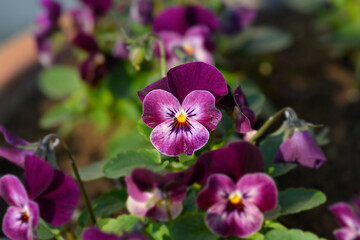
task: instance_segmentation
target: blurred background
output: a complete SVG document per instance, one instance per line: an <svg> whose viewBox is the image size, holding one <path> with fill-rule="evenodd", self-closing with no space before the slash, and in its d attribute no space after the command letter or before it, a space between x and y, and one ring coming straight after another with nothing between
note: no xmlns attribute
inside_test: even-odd
<svg viewBox="0 0 360 240"><path fill-rule="evenodd" d="M280 190L289 187L306 187L319 189L325 193L328 199L326 203L314 210L287 217L283 224L290 228L298 228L316 233L318 236L333 239L332 231L338 227L327 208L330 204L340 201L348 201L353 197L360 194L360 101L358 79L359 56L354 55L360 47L360 40L354 29L339 29L339 26L359 26L359 19L351 19L345 8L354 8L343 1L342 5L337 1L321 1L321 8L313 1L288 0L258 1L247 1L259 8L259 14L253 25L263 25L276 27L290 34L292 41L288 47L276 53L236 57L237 68L245 71L254 80L266 97L269 105L275 110L288 106L292 107L302 119L315 124L322 124L329 129L327 134L328 142L323 148L328 160L320 169L297 168L290 173L277 179ZM37 62L35 44L30 33L34 27L33 22L40 9L36 0L1 0L0 5L0 124L28 141L37 141L48 133L56 131L55 128L45 130L40 128L38 122L41 117L56 101L47 99L38 88L39 74L42 68ZM90 123L76 127L66 138L80 167L104 157L103 147L106 137L99 134ZM97 196L112 185L107 181L86 184L91 196ZM0 158L0 176L10 172L21 176L21 170ZM60 165L70 172L65 155L60 153ZM0 219L4 214L7 205L0 198ZM78 4L74 1L63 0L64 6L68 7ZM66 53L61 53L59 57L62 61L68 61ZM265 120L264 116L258 120L257 127ZM5 145L4 140L0 139L1 145Z"/></svg>

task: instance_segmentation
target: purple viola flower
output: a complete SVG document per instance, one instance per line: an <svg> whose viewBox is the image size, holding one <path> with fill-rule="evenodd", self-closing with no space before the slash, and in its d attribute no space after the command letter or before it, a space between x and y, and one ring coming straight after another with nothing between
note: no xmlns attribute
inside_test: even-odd
<svg viewBox="0 0 360 240"><path fill-rule="evenodd" d="M143 112L142 119L149 127L154 128L150 136L150 140L157 150L162 153L169 156L175 156L184 153L191 156L195 151L203 147L207 142L209 138L209 131L215 130L217 125L221 119L221 112L215 108L215 98L209 91L199 90L193 91L186 96L182 103L171 93L159 89L151 91L145 98L143 104Z"/></svg>
<svg viewBox="0 0 360 240"><path fill-rule="evenodd" d="M99 82L106 74L107 70L106 65L106 61L105 57L101 52L99 47L95 39L92 35L87 34L83 32L79 32L73 40L73 44L78 47L82 49L88 53L88 57L83 61L79 65L79 71L82 78L87 83L92 86L96 86Z"/></svg>
<svg viewBox="0 0 360 240"><path fill-rule="evenodd" d="M125 178L128 194L129 196L126 203L128 211L135 216L144 217L150 217L162 221L168 221L170 214L172 219L176 218L182 211L182 202L186 195L186 184L191 176L185 172L170 173L163 175L158 174L146 169L135 169L130 176Z"/></svg>
<svg viewBox="0 0 360 240"><path fill-rule="evenodd" d="M41 0L40 3L43 8L44 8L44 12L37 16L36 21L37 28L35 31L34 36L40 63L45 66L48 66L52 64L54 59L54 55L51 43L49 39L52 33L56 30L57 26L57 22L61 14L61 5L55 1L49 0Z"/></svg>
<svg viewBox="0 0 360 240"><path fill-rule="evenodd" d="M131 233L126 233L124 234L120 237L114 234L109 233L105 233L98 229L94 227L90 227L83 232L82 239L85 240L97 240L101 239L108 240L146 240L148 239L139 234Z"/></svg>
<svg viewBox="0 0 360 240"><path fill-rule="evenodd" d="M223 15L221 19L220 26L221 31L227 34L231 34L236 33L242 30L249 25L256 19L257 15L257 11L253 9L245 8L241 6L237 6L226 11L224 15Z"/></svg>
<svg viewBox="0 0 360 240"><path fill-rule="evenodd" d="M167 62L169 68L182 61L201 61L209 64L214 65L214 61L210 49L207 48L210 35L209 28L203 25L198 25L188 29L183 35L176 32L170 31L162 31L158 33L164 43ZM183 59L179 58L177 51L179 51L184 55ZM159 55L159 51L156 51L157 55Z"/></svg>
<svg viewBox="0 0 360 240"><path fill-rule="evenodd" d="M349 204L341 202L340 202L330 206L329 210L330 209L334 215L337 221L341 228L337 230L334 231L334 234L337 240L355 240L360 238L360 218L354 212L352 208Z"/></svg>
<svg viewBox="0 0 360 240"><path fill-rule="evenodd" d="M188 29L194 26L199 25L203 25L209 27L210 31L214 31L218 29L219 25L218 19L214 13L207 9L203 7L199 6L174 6L166 9L162 12L154 19L153 24L153 28L156 33L163 31L169 31L178 33L184 35Z"/></svg>
<svg viewBox="0 0 360 240"><path fill-rule="evenodd" d="M288 137L282 142L274 160L275 163L296 163L303 166L313 168L319 168L327 160L324 154L319 146L316 141L308 130L303 130L295 129L292 134Z"/></svg>
<svg viewBox="0 0 360 240"><path fill-rule="evenodd" d="M113 50L112 54L114 57L126 60L128 59L130 51L127 47L126 43L124 41L120 40L115 44L115 46Z"/></svg>
<svg viewBox="0 0 360 240"><path fill-rule="evenodd" d="M146 87L142 90L137 93L141 101L144 101L145 96L151 91L155 89L161 89L169 92L175 96L179 100L180 104L184 101L185 97L190 93L195 90L205 90L211 92L217 103L224 96L228 93L227 85L225 80L221 73L213 66L202 62L193 62L185 64L173 68L168 71L167 76L150 85Z"/></svg>
<svg viewBox="0 0 360 240"><path fill-rule="evenodd" d="M262 212L266 212L275 208L277 204L277 188L272 178L262 173L246 174L235 183L228 176L221 174L215 174L210 177L205 187L198 195L196 201L199 208L207 211L205 217L205 221L210 230L219 235L225 237L233 235L241 238L249 236L256 232L261 228L263 220L263 216Z"/></svg>
<svg viewBox="0 0 360 240"><path fill-rule="evenodd" d="M87 7L81 7L83 8L78 8L70 10L69 13L73 20L77 31L83 32L87 34L91 34L94 32L95 26L95 16L91 9Z"/></svg>
<svg viewBox="0 0 360 240"><path fill-rule="evenodd" d="M95 15L102 15L106 13L112 6L113 5L113 1L111 0L81 0L81 2L91 9Z"/></svg>
<svg viewBox="0 0 360 240"><path fill-rule="evenodd" d="M235 106L234 110L236 125L236 130L240 133L246 133L252 131L256 120L256 116L254 112L250 109L245 97L241 89L240 85L239 83L236 89L235 88L234 96Z"/></svg>
<svg viewBox="0 0 360 240"><path fill-rule="evenodd" d="M133 0L130 7L130 15L131 19L137 22L144 24L148 24L152 22L153 18L154 7L154 3L153 0Z"/></svg>
<svg viewBox="0 0 360 240"><path fill-rule="evenodd" d="M30 149L26 149L26 146L28 146L32 144L30 143L25 140L20 138L2 126L0 124L0 131L3 135L5 139L5 141L14 147L15 148L1 147L0 148L0 156L6 158L6 159L22 168L26 167L25 166L25 156L31 154L33 154L35 150Z"/></svg>
<svg viewBox="0 0 360 240"><path fill-rule="evenodd" d="M6 236L14 240L32 240L34 231L37 227L39 223L39 214L40 216L38 205L37 203L29 199L28 195L24 187L20 181L16 177L12 175L4 175L0 180L0 195L10 206L4 216L3 221L2 230Z"/></svg>
<svg viewBox="0 0 360 240"><path fill-rule="evenodd" d="M198 182L203 185L206 184L207 180L210 175L221 173L226 175L234 181L238 181L243 175L250 173L263 172L264 170L264 159L262 154L260 150L256 145L243 141L237 141L229 144L225 147L215 150L206 152L200 155L196 162L194 166L194 182Z"/></svg>

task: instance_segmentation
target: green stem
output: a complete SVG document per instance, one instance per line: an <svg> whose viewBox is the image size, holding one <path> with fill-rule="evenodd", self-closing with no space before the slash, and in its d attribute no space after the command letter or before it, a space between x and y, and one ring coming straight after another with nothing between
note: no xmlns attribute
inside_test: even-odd
<svg viewBox="0 0 360 240"><path fill-rule="evenodd" d="M69 224L65 224L64 226L64 230L68 240L75 240L75 238L71 231L70 230L69 226L67 225Z"/></svg>
<svg viewBox="0 0 360 240"><path fill-rule="evenodd" d="M268 118L268 119L261 127L257 132L249 141L251 143L255 143L257 139L261 137L266 131L275 121L276 119L282 115L287 111L293 111L291 108L287 107L284 108L280 110L272 116Z"/></svg>

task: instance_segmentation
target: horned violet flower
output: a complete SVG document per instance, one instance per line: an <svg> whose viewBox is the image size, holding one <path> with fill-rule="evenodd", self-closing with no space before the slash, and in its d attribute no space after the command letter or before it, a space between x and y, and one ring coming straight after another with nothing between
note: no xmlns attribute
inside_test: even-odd
<svg viewBox="0 0 360 240"><path fill-rule="evenodd" d="M181 213L182 207L182 202L186 195L186 184L190 176L184 172L172 173L168 173L163 176L145 169L135 169L130 176L126 177L125 179L129 196L126 204L128 209L131 214L142 217L149 217L154 218L160 221L166 221L170 218L176 218Z"/></svg>
<svg viewBox="0 0 360 240"><path fill-rule="evenodd" d="M37 203L29 199L24 187L20 181L16 177L12 175L4 175L0 180L0 195L10 206L4 216L3 221L2 230L6 236L14 240L31 240L34 238L32 236L34 231L37 227L39 223L39 217L40 213Z"/></svg>
<svg viewBox="0 0 360 240"><path fill-rule="evenodd" d="M220 25L220 27L221 31L227 34L233 34L238 32L242 30L252 23L256 18L257 16L257 11L253 9L248 8L241 6L236 6L228 9L227 9L221 18Z"/></svg>
<svg viewBox="0 0 360 240"><path fill-rule="evenodd" d="M285 140L281 144L274 161L276 163L296 163L303 166L313 168L318 168L327 160L324 154L319 146L316 141L308 130L307 123L300 119L298 119L296 114L293 110L289 110L286 114L287 118L282 127L285 132L284 136Z"/></svg>
<svg viewBox="0 0 360 240"><path fill-rule="evenodd" d="M195 180L201 184L205 185L209 177L213 174L217 174L221 173L229 177L234 181L238 181L242 176L249 173L262 172L264 171L264 159L260 150L257 146L247 142L243 141L238 141L216 150L206 152L200 155L195 164L194 169L194 174Z"/></svg>
<svg viewBox="0 0 360 240"><path fill-rule="evenodd" d="M221 174L217 174L213 175L209 178L206 186L199 194L196 200L198 207L203 210L206 210L205 221L210 230L221 236L226 237L233 235L241 238L249 236L257 231L261 228L263 220L263 214L261 213L274 209L277 203L277 189L273 179L262 173L246 174L235 183L228 176Z"/></svg>
<svg viewBox="0 0 360 240"><path fill-rule="evenodd" d="M140 23L145 24L151 23L153 19L154 5L154 1L152 0L133 0L130 7L130 15L131 19L135 21Z"/></svg>
<svg viewBox="0 0 360 240"><path fill-rule="evenodd" d="M330 209L334 215L337 221L341 228L337 230L334 231L334 234L337 240L355 240L360 238L360 219L359 215L356 215L352 208L349 204L343 202L339 202L330 206L329 210Z"/></svg>

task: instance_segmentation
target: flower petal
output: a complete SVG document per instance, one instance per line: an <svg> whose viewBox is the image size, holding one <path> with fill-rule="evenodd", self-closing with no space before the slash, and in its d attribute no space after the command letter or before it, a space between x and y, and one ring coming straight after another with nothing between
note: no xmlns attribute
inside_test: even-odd
<svg viewBox="0 0 360 240"><path fill-rule="evenodd" d="M199 6L190 6L186 7L178 6L173 6L175 7L170 7L166 9L157 16L154 20L153 24L153 28L155 32L166 31L173 31L178 33L183 34L192 26L199 25L204 25L208 27L213 31L217 29L219 25L217 18L214 13L207 9Z"/></svg>
<svg viewBox="0 0 360 240"><path fill-rule="evenodd" d="M149 208L147 206L147 200L146 202L142 202L136 201L129 193L129 195L126 202L126 206L128 211L133 215L141 217L146 217L146 214Z"/></svg>
<svg viewBox="0 0 360 240"><path fill-rule="evenodd" d="M132 175L128 177L125 178L125 182L126 180L128 194L134 199L139 202L145 202L149 200L151 194L148 192L150 192L156 187L156 183L152 175L151 175L146 171L141 171L146 169L135 169L132 173ZM145 173L145 175L141 174Z"/></svg>
<svg viewBox="0 0 360 240"><path fill-rule="evenodd" d="M360 229L360 222L358 218L356 216L353 210L349 204L341 202L340 202L330 206L329 208L335 216L336 220L341 227L345 227L350 228L356 231L358 230L356 229Z"/></svg>
<svg viewBox="0 0 360 240"><path fill-rule="evenodd" d="M13 146L25 146L31 144L25 140L21 138L20 138L11 132L9 131L4 127L0 125L0 131L3 135L5 139L5 141Z"/></svg>
<svg viewBox="0 0 360 240"><path fill-rule="evenodd" d="M293 135L289 137L281 144L278 152L275 158L274 162L279 163L290 162L294 162L306 167L314 168L318 168L327 160L324 154L314 138L309 131L300 131L296 130Z"/></svg>
<svg viewBox="0 0 360 240"><path fill-rule="evenodd" d="M334 234L337 240L351 240L358 239L359 235L355 230L348 228L342 228L337 230L336 231L335 229Z"/></svg>
<svg viewBox="0 0 360 240"><path fill-rule="evenodd" d="M39 207L37 203L33 201L30 200L28 204L29 212L30 213L31 227L34 229L36 229L39 223L40 215Z"/></svg>
<svg viewBox="0 0 360 240"><path fill-rule="evenodd" d="M261 228L263 220L263 215L255 205L244 200L244 207L240 212L235 210L230 213L226 220L227 221L230 228L229 232L231 235L235 235L239 237L239 238L243 238L251 235L256 232Z"/></svg>
<svg viewBox="0 0 360 240"><path fill-rule="evenodd" d="M163 154L170 156L176 156L182 153L189 155L193 155L193 152L203 147L207 142L209 138L209 133L207 129L201 124L194 120L193 121L189 120L189 129L184 129L174 130L173 123L174 120L170 119L155 127L150 136L150 140L156 149Z"/></svg>
<svg viewBox="0 0 360 240"><path fill-rule="evenodd" d="M8 204L12 206L21 207L27 204L29 200L28 196L23 185L19 180L18 178L13 175L6 175L1 178L0 179L0 195Z"/></svg>
<svg viewBox="0 0 360 240"><path fill-rule="evenodd" d="M215 98L210 92L202 90L195 90L186 96L182 105L182 109L188 114L189 118L193 119L199 122L203 125L210 131L215 130L217 125L221 119L221 113L215 106Z"/></svg>
<svg viewBox="0 0 360 240"><path fill-rule="evenodd" d="M252 127L255 123L256 116L255 114L250 108L246 107L239 108L237 108L236 113L236 128L237 132L242 133L247 133L253 130Z"/></svg>
<svg viewBox="0 0 360 240"><path fill-rule="evenodd" d="M167 210L165 204L158 204L148 210L146 214L146 217L150 217L156 219L160 221L169 221L169 216L168 218ZM179 216L183 208L183 207L181 202L173 202L168 208L170 212L172 220Z"/></svg>
<svg viewBox="0 0 360 240"><path fill-rule="evenodd" d="M78 186L76 182L73 178L59 170L55 170L55 173L50 185L45 192L34 200L39 204L40 208L41 217L50 224L55 226L59 226L64 224L69 221L72 215L79 200L80 196L80 192Z"/></svg>
<svg viewBox="0 0 360 240"><path fill-rule="evenodd" d="M140 91L137 92L139 99L143 102L146 95L153 90L157 89L161 89L170 92L170 90L168 86L168 82L167 77L164 77L159 80L149 85Z"/></svg>
<svg viewBox="0 0 360 240"><path fill-rule="evenodd" d="M230 177L235 181L241 178L244 174L264 171L264 160L260 149L256 146L250 143L243 141L240 141L231 143L225 147L212 151L207 152L201 155L198 159L195 165L196 165L194 175L198 175L203 177L196 178L200 184L205 184L207 179L211 174L220 173L224 174Z"/></svg>
<svg viewBox="0 0 360 240"><path fill-rule="evenodd" d="M146 96L143 103L143 113L142 118L145 124L152 128L153 128L164 122L175 115L180 108L180 103L172 94L168 92L163 90L158 89L152 91L148 94Z"/></svg>
<svg viewBox="0 0 360 240"><path fill-rule="evenodd" d="M105 233L98 229L94 227L90 227L83 232L82 237L81 239L86 240L97 240L101 239L108 240L123 240L123 238L116 236L118 235L113 234Z"/></svg>
<svg viewBox="0 0 360 240"><path fill-rule="evenodd" d="M227 200L221 200L214 205L210 208L208 210L205 216L205 222L209 229L218 235L223 236L221 237L226 237L230 235L230 227L227 221L227 215L226 208Z"/></svg>
<svg viewBox="0 0 360 240"><path fill-rule="evenodd" d="M168 81L168 85L171 93L182 103L186 96L190 93L195 90L207 90L213 94L217 102L225 95L228 93L227 85L225 80L221 73L214 66L201 62L192 62L190 63L183 64L169 70L167 74Z"/></svg>
<svg viewBox="0 0 360 240"><path fill-rule="evenodd" d="M14 240L33 240L32 235L32 230L29 224L28 223L24 223L18 219L22 216L24 210L25 209L16 207L10 206L4 216L2 230L7 237Z"/></svg>
<svg viewBox="0 0 360 240"><path fill-rule="evenodd" d="M243 197L246 201L251 203L257 206L260 210L264 212L269 211L275 208L277 204L277 189L275 183L272 178L262 173L256 173L254 174L248 174L244 176L237 182L236 187L243 195Z"/></svg>
<svg viewBox="0 0 360 240"><path fill-rule="evenodd" d="M90 53L98 52L99 51L99 47L94 37L91 35L84 32L79 32L74 38L72 41L74 45Z"/></svg>
<svg viewBox="0 0 360 240"><path fill-rule="evenodd" d="M175 32L171 31L162 31L158 33L159 36L162 40L164 44L165 49L166 59L169 59L170 57L174 57L174 47L177 46L181 46L181 45L183 38L181 35ZM155 50L156 54L160 57L160 51L159 46L157 43Z"/></svg>
<svg viewBox="0 0 360 240"><path fill-rule="evenodd" d="M35 152L32 150L27 150L6 148L4 147L0 147L0 156L6 159L22 168L26 167L25 166L25 159L26 155L32 154Z"/></svg>
<svg viewBox="0 0 360 240"><path fill-rule="evenodd" d="M49 186L54 176L54 170L52 166L47 162L36 155L27 155L25 159L25 177L27 185L27 190L30 199L34 199L46 190Z"/></svg>
<svg viewBox="0 0 360 240"><path fill-rule="evenodd" d="M113 4L113 1L111 0L81 0L81 2L82 2L90 8L91 8L93 12L97 15L101 15L103 14L110 9Z"/></svg>
<svg viewBox="0 0 360 240"><path fill-rule="evenodd" d="M206 210L214 205L218 202L223 200L227 200L228 196L234 191L235 191L235 185L233 181L227 176L222 174L215 174L211 176L210 176L205 187L198 195L196 201L198 207L203 210Z"/></svg>

